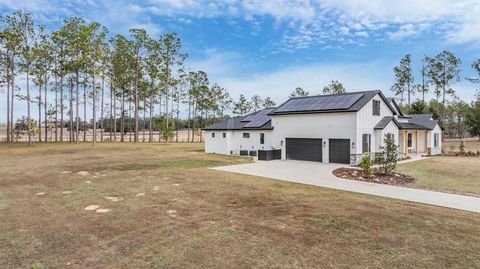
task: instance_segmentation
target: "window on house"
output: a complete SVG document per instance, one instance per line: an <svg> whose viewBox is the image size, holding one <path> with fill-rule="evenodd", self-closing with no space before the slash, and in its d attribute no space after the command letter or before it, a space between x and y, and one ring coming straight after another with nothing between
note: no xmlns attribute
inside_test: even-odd
<svg viewBox="0 0 480 269"><path fill-rule="evenodd" d="M408 146L409 148L412 147L412 135L410 132L408 135Z"/></svg>
<svg viewBox="0 0 480 269"><path fill-rule="evenodd" d="M243 138L250 138L250 133L243 133Z"/></svg>
<svg viewBox="0 0 480 269"><path fill-rule="evenodd" d="M224 133L226 132L222 133L223 138L226 138L226 133Z"/></svg>
<svg viewBox="0 0 480 269"><path fill-rule="evenodd" d="M436 133L434 135L434 147L438 147L439 145L439 135L440 134Z"/></svg>
<svg viewBox="0 0 480 269"><path fill-rule="evenodd" d="M264 133L260 133L260 144L264 144Z"/></svg>
<svg viewBox="0 0 480 269"><path fill-rule="evenodd" d="M212 133L211 136L213 138L215 138L215 133Z"/></svg>
<svg viewBox="0 0 480 269"><path fill-rule="evenodd" d="M373 115L380 115L380 100L373 100L372 104L373 106Z"/></svg>
<svg viewBox="0 0 480 269"><path fill-rule="evenodd" d="M371 152L371 135L369 134L363 134L362 137L362 152L365 153Z"/></svg>

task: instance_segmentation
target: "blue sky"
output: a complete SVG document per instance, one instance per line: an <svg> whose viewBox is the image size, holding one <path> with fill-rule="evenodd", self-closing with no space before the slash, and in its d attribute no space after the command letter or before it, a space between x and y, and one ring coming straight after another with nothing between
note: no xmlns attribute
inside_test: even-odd
<svg viewBox="0 0 480 269"><path fill-rule="evenodd" d="M193 0L102 1L58 0L0 0L0 10L4 13L17 9L23 9L31 12L38 23L45 24L48 29L57 29L62 20L70 16L77 16L106 25L112 33L126 34L129 28L144 27L154 38L166 32L176 32L181 36L185 50L189 55L187 64L191 69L207 71L212 82L216 82L230 90L234 98L240 94L270 96L278 103L283 101L296 86L300 86L313 93L319 93L330 80L340 80L349 91L380 89L390 96L389 89L393 81L392 69L405 54L411 53L415 62L416 77L419 82L418 68L421 58L425 55L432 56L444 50L450 50L463 60L461 80L453 85L462 100L472 101L476 87L465 81L465 77L474 76L470 64L480 56L480 3L476 0L389 0L324 0L320 1L296 0L246 1L238 0L213 1Z"/></svg>

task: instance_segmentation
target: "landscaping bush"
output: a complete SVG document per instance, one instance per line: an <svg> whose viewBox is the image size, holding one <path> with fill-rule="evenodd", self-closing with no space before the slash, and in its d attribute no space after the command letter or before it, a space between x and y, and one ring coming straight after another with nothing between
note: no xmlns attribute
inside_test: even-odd
<svg viewBox="0 0 480 269"><path fill-rule="evenodd" d="M392 134L386 134L385 137L384 141L385 145L383 154L380 155L378 159L378 163L381 165L381 169L384 174L385 175L386 175L395 171L397 165L398 157L397 145L395 143L394 138Z"/></svg>
<svg viewBox="0 0 480 269"><path fill-rule="evenodd" d="M465 150L464 141L461 141L460 144L459 148L460 154L463 154L461 155L465 154Z"/></svg>
<svg viewBox="0 0 480 269"><path fill-rule="evenodd" d="M373 176L373 163L369 154L362 158L362 159L360 163L360 166L365 177L370 178Z"/></svg>

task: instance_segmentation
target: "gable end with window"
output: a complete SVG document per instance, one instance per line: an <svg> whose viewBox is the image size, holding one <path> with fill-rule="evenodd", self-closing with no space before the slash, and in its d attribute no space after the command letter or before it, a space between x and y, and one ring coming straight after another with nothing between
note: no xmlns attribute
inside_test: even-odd
<svg viewBox="0 0 480 269"><path fill-rule="evenodd" d="M372 101L373 111L373 115L376 116L380 116L380 100L374 100Z"/></svg>

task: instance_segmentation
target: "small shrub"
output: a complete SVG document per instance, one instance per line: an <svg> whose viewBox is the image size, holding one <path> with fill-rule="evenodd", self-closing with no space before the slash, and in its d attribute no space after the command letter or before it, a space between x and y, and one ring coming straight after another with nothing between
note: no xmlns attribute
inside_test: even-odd
<svg viewBox="0 0 480 269"><path fill-rule="evenodd" d="M386 175L395 171L397 165L398 157L398 149L396 145L392 134L386 134L384 140L385 145L383 153L379 159L379 163L381 166L381 171L382 169L384 175Z"/></svg>
<svg viewBox="0 0 480 269"><path fill-rule="evenodd" d="M370 178L373 176L373 169L372 167L373 163L369 154L362 158L362 159L360 163L360 166L365 177Z"/></svg>
<svg viewBox="0 0 480 269"><path fill-rule="evenodd" d="M459 148L460 154L463 154L461 155L465 154L465 150L464 141L461 141L460 144Z"/></svg>

